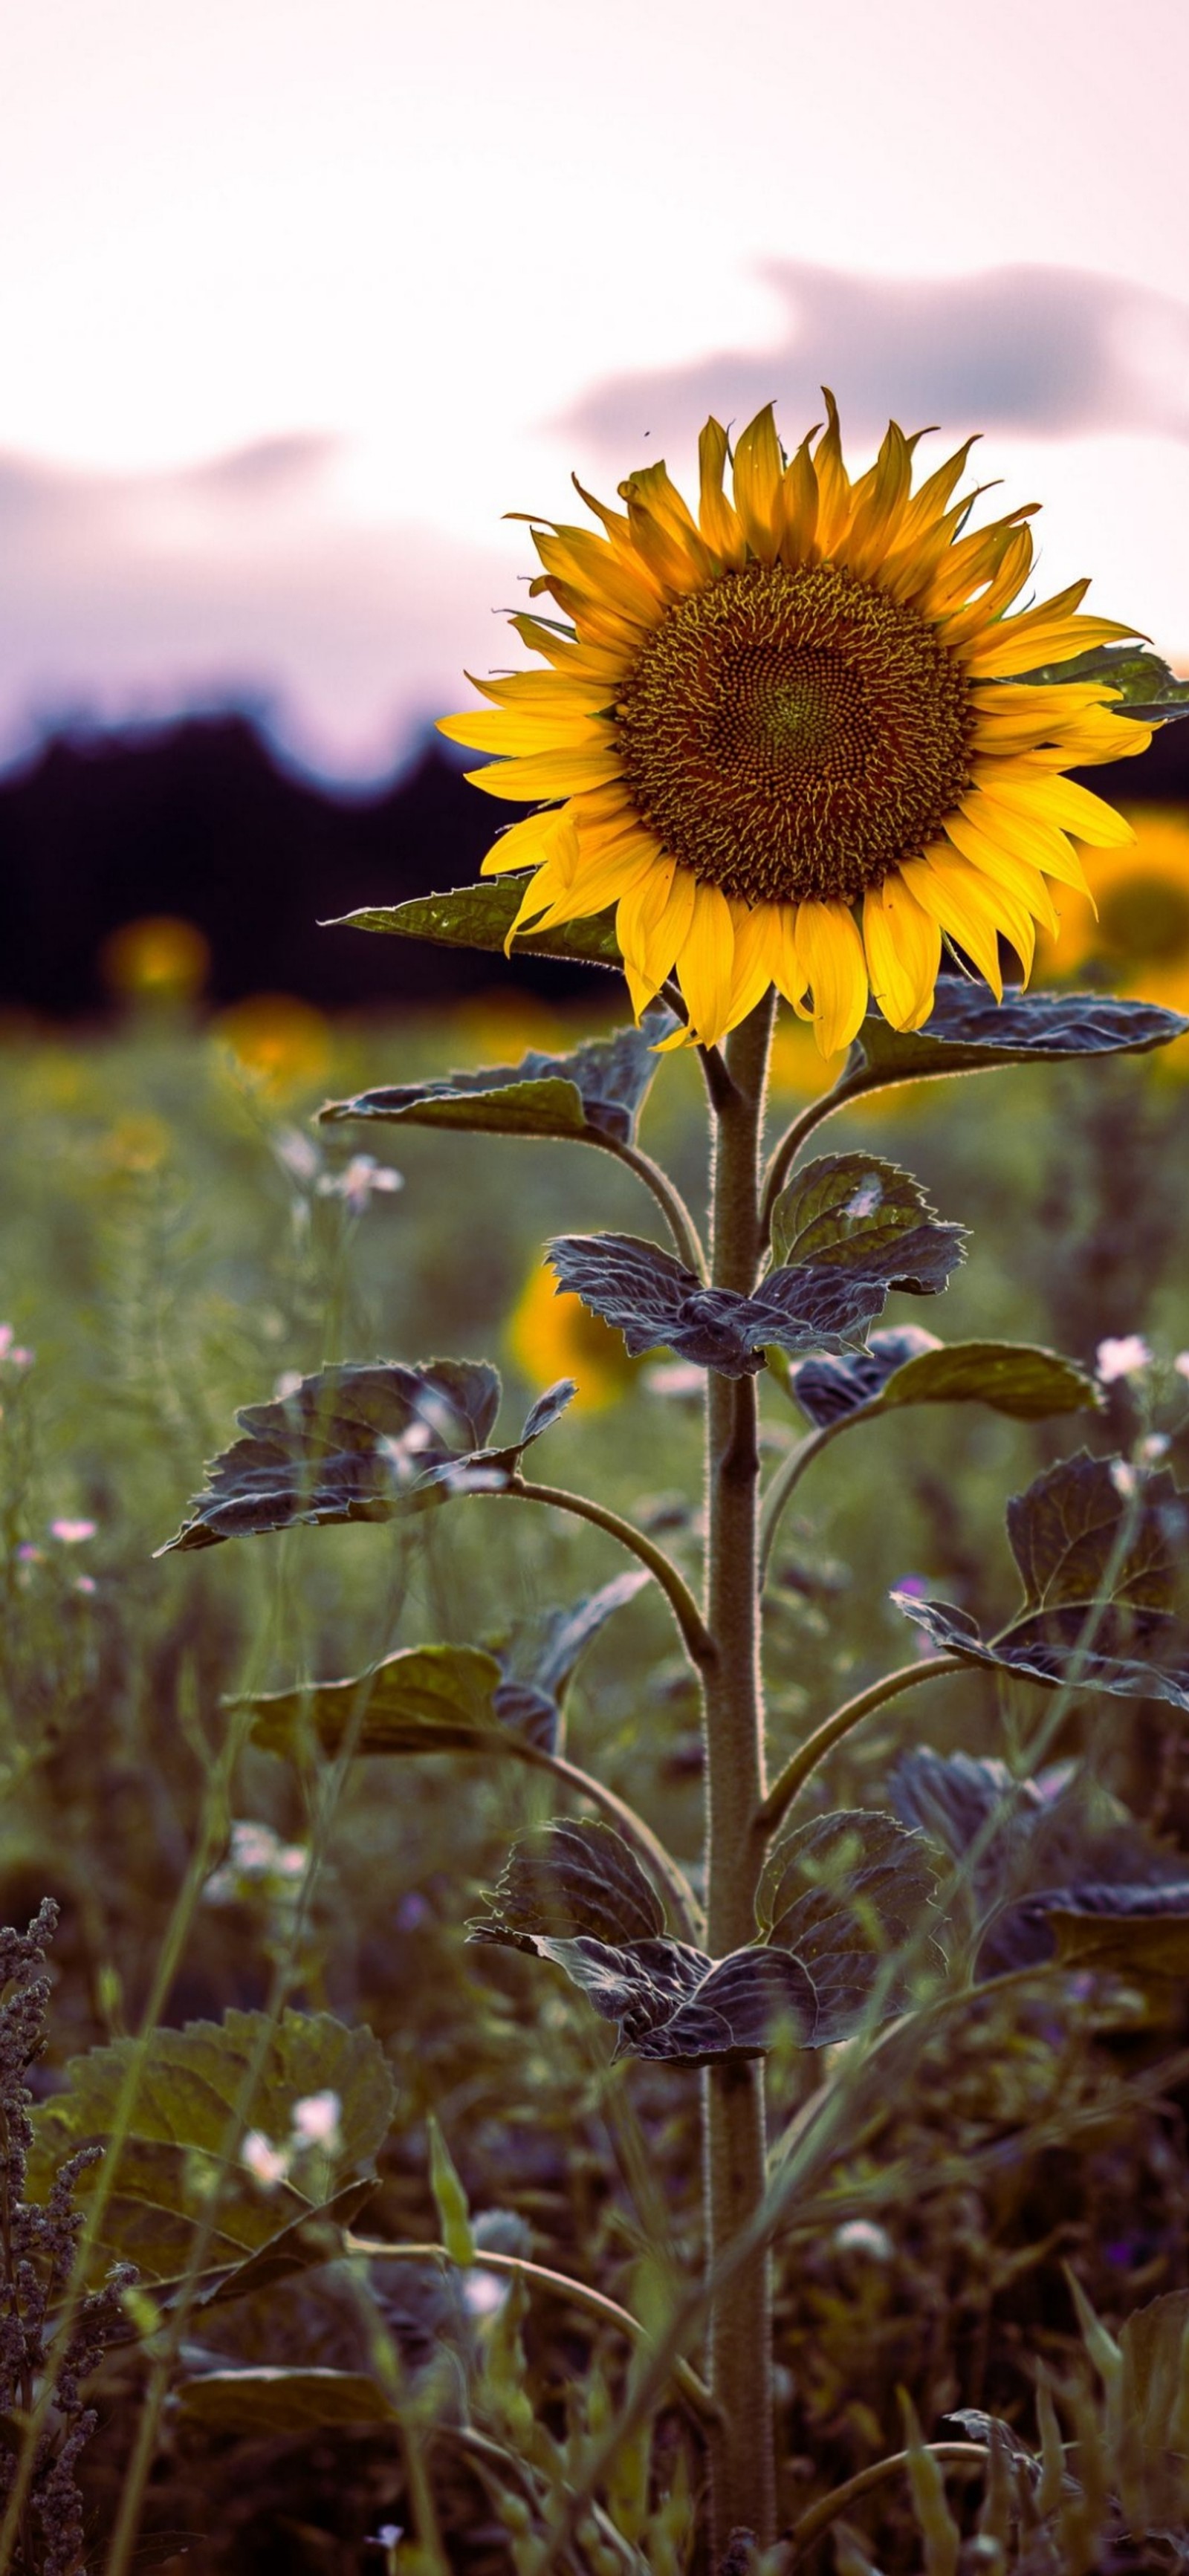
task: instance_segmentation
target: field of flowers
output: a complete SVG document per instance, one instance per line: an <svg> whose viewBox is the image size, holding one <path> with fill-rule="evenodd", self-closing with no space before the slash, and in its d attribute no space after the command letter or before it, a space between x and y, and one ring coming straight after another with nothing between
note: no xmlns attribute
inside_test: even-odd
<svg viewBox="0 0 1189 2576"><path fill-rule="evenodd" d="M429 1644L494 1650L514 1678L523 1641L624 1574L615 1538L555 1512L491 1509L482 1493L392 1524L282 1533L159 1559L236 1416L337 1360L489 1359L505 1377L503 1427L562 1374L580 1391L547 1443L553 1482L593 1488L694 1576L701 1484L699 1411L680 1363L636 1359L540 1269L542 1240L581 1227L650 1231L634 1175L570 1145L312 1124L324 1098L574 1044L583 1030L498 993L446 1020L327 1022L301 1004L243 1005L212 1026L148 991L113 1026L70 1037L11 1026L0 1039L0 1920L19 1931L54 1902L30 2190L103 2121L49 2117L73 2057L118 2070L141 2026L225 2025L251 2074L257 2029L291 2032L294 2080L271 2099L272 2059L238 2095L238 2257L260 2248L260 2274L217 2297L225 2212L174 2316L216 2131L178 2129L171 2095L97 2233L92 2279L126 2258L86 2387L95 2422L77 2454L81 2525L41 2501L22 2564L233 2571L531 2569L537 2479L574 2476L636 2367L613 2312L572 2303L516 2263L562 2272L648 2320L697 2248L696 2073L630 2062L560 1974L463 1937L516 1832L555 1811L556 1781L480 1751L318 1760L266 1748L244 1705ZM977 2409L1037 2440L1036 2370L1069 2389L1085 2458L1102 2428L1066 2266L1108 2322L1187 2282L1184 2003L1081 1979L1015 2013L1003 1998L940 2024L904 2079L869 2088L776 2246L782 2527L904 2441L902 2394L930 2439L974 2440ZM1030 1423L967 1404L896 1413L828 1452L782 1523L765 1602L775 1763L823 1713L913 1654L890 1590L945 1595L988 1629L1013 1608L1001 1502L1081 1442L1189 1468L1184 1349L1189 1087L1179 1051L893 1091L843 1113L829 1139L910 1166L941 1213L973 1228L968 1261L926 1320L947 1339L1026 1339L1104 1369L1102 1414ZM631 1803L697 1876L701 1753L692 1681L658 1590L623 1584L603 1602L565 1700L562 1752ZM1172 1859L1189 1841L1183 1721L1158 1702L1075 1698L1045 1756L1049 1798L1083 1756L1082 1876L1104 1875L1129 1818ZM987 1672L902 1695L830 1760L818 1806L862 1806L909 1747L1028 1766L1041 1694ZM699 2426L676 2385L603 2477L575 2564L674 2572L688 2563ZM914 2485L855 2496L835 2563L910 2568L959 2563L919 2463ZM643 1132L700 1214L702 1126L697 1068L679 1056L655 1084ZM822 1075L791 1015L776 1036L774 1106L787 1117ZM797 1413L771 1376L761 1406L768 1465L800 1436ZM772 2072L778 2120L793 2119L809 2079L787 2056ZM319 2227L269 2268L268 2246L313 2207ZM367 2251L444 2241L463 2267ZM1007 2564L987 2516L962 2565ZM9 2315L29 2305L6 2226ZM969 2534L980 2495L959 2480L950 2503ZM34 1961L12 1955L9 1993L27 1993Z"/></svg>

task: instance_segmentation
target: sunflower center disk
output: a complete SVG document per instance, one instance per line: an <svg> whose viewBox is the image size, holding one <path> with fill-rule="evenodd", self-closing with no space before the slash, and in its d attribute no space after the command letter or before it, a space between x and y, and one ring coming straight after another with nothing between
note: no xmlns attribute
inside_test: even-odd
<svg viewBox="0 0 1189 2576"><path fill-rule="evenodd" d="M675 604L649 639L622 693L617 712L622 762L637 810L668 852L700 878L749 903L809 899L853 900L927 845L968 784L973 715L963 671L918 612L829 564L798 570L752 565Z"/></svg>

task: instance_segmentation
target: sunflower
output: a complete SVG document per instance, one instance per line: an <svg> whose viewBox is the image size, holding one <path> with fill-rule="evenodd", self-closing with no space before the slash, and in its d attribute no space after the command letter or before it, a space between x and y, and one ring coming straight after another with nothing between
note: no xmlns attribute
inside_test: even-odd
<svg viewBox="0 0 1189 2576"><path fill-rule="evenodd" d="M964 527L975 492L955 499L973 440L912 491L914 439L891 424L873 467L852 484L843 461L836 408L827 394L828 422L786 459L769 405L742 431L733 453L717 420L702 430L696 518L659 462L621 484L622 512L580 493L603 532L535 520L534 541L543 567L531 594L550 593L564 623L520 613L510 622L548 667L475 684L493 708L441 720L447 737L499 758L470 776L490 795L535 807L502 835L483 863L485 873L531 869L511 935L616 908L616 933L637 1014L676 971L695 1039L712 1044L747 1015L771 984L814 1026L823 1055L850 1043L873 995L894 1028L914 1029L928 1017L945 937L1001 996L1000 934L1030 971L1037 923L1056 923L1048 879L1087 890L1070 833L1098 848L1129 843L1130 826L1062 770L1142 752L1150 731L1109 713L1114 691L1094 683L1029 684L1025 675L1133 631L1079 610L1087 582L1008 618L1032 565L1031 504L973 532Z"/></svg>
<svg viewBox="0 0 1189 2576"><path fill-rule="evenodd" d="M508 1348L530 1385L536 1386L564 1376L577 1381L576 1407L589 1410L602 1409L621 1400L640 1373L640 1361L628 1357L620 1334L585 1307L576 1293L557 1289L553 1273L537 1261L530 1272L508 1326Z"/></svg>
<svg viewBox="0 0 1189 2576"><path fill-rule="evenodd" d="M1087 874L1097 918L1082 913L1062 920L1060 944L1051 959L1054 970L1063 976L1094 961L1115 988L1184 1012L1189 1006L1189 810L1175 807L1133 808L1134 847L1126 852L1099 849L1085 852Z"/></svg>

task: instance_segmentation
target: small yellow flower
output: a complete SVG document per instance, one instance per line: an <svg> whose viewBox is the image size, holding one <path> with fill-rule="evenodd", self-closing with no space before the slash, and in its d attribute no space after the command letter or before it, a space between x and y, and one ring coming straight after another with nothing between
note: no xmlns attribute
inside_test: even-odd
<svg viewBox="0 0 1189 2576"><path fill-rule="evenodd" d="M104 942L100 957L101 972L108 989L123 999L174 1002L192 999L203 990L210 967L210 946L204 934L187 919L169 915L148 916L125 923Z"/></svg>
<svg viewBox="0 0 1189 2576"><path fill-rule="evenodd" d="M508 1350L535 1391L564 1376L577 1381L576 1407L595 1410L617 1402L629 1389L641 1363L627 1355L620 1335L587 1309L573 1292L556 1292L553 1272L535 1263L508 1325Z"/></svg>
<svg viewBox="0 0 1189 2576"><path fill-rule="evenodd" d="M964 527L973 494L957 497L971 441L912 491L915 440L891 424L874 466L853 484L843 462L836 408L827 394L828 425L786 456L769 405L742 431L733 454L717 420L701 432L701 496L695 517L659 462L621 484L622 511L583 495L603 533L537 520L533 537L562 626L522 613L511 624L548 667L476 684L493 709L442 719L447 736L498 758L471 776L489 795L534 806L488 852L484 872L531 869L513 929L550 926L615 908L616 933L637 1014L676 971L696 1039L715 1043L775 984L832 1056L857 1034L870 992L894 1028L918 1028L931 1012L943 936L954 942L1001 998L1000 935L1030 971L1037 923L1057 924L1049 880L1086 890L1071 834L1098 848L1130 843L1130 826L1063 771L1143 751L1150 729L1110 713L1114 692L1100 684L1032 684L1026 674L1133 631L1079 610L1087 583L1008 617L1032 567L1031 504L975 531Z"/></svg>
<svg viewBox="0 0 1189 2576"><path fill-rule="evenodd" d="M326 1077L332 1054L331 1033L325 1017L311 1005L288 995L261 994L231 1005L220 1014L214 1025L216 1035L229 1047L240 1067L250 1073L267 1093L277 1097L315 1084Z"/></svg>

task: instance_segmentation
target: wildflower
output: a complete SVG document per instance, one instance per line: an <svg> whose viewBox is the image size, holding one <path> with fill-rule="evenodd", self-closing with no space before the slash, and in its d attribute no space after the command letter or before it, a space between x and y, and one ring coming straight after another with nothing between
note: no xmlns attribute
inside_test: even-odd
<svg viewBox="0 0 1189 2576"><path fill-rule="evenodd" d="M535 806L487 854L485 872L532 868L513 927L546 927L616 907L616 933L637 1012L677 969L695 1038L716 1042L775 984L831 1054L854 1036L873 995L894 1028L918 1028L930 1014L945 935L1001 997L998 937L1006 936L1029 973L1037 924L1058 925L1048 879L1088 890L1070 835L1108 849L1132 843L1132 827L1062 771L1143 751L1150 728L1111 715L1112 691L1096 682L1032 683L1025 676L1132 630L1079 610L1087 583L1007 617L1031 570L1030 504L979 530L963 532L970 496L955 500L970 441L912 494L912 442L892 423L873 467L852 486L843 462L836 406L827 393L828 426L785 459L769 404L739 435L726 496L727 433L712 419L701 432L701 497L696 520L660 462L627 478L620 513L584 496L606 533L538 521L533 537L563 628L521 613L511 623L552 668L477 684L496 710L442 719L448 737L501 757L471 776L490 795Z"/></svg>
<svg viewBox="0 0 1189 2576"><path fill-rule="evenodd" d="M1189 1379L1189 1351L1182 1351L1175 1356L1173 1362L1174 1371L1183 1378Z"/></svg>
<svg viewBox="0 0 1189 2576"><path fill-rule="evenodd" d="M51 1535L63 1545L72 1546L83 1543L96 1535L97 1523L87 1518L73 1519L63 1517L54 1520L50 1525Z"/></svg>
<svg viewBox="0 0 1189 2576"><path fill-rule="evenodd" d="M247 2132L241 2144L240 2159L261 2190L268 2192L276 2189L288 2177L290 2158L288 2151L275 2146L262 2131L253 2129Z"/></svg>
<svg viewBox="0 0 1189 2576"><path fill-rule="evenodd" d="M319 2147L332 2156L341 2149L341 2098L332 2090L328 2089L301 2099L295 2104L292 2117L292 2128L295 2144L300 2148Z"/></svg>
<svg viewBox="0 0 1189 2576"><path fill-rule="evenodd" d="M834 2230L833 2245L837 2253L861 2254L876 2262L886 2262L892 2258L894 2251L892 2240L885 2229L875 2222L858 2218L843 2223Z"/></svg>
<svg viewBox="0 0 1189 2576"><path fill-rule="evenodd" d="M1106 1385L1141 1374L1152 1362L1152 1353L1145 1339L1137 1334L1105 1339L1098 1345L1096 1356L1096 1372L1102 1384Z"/></svg>
<svg viewBox="0 0 1189 2576"><path fill-rule="evenodd" d="M16 1369L23 1369L32 1366L35 1354L31 1349L17 1344L13 1327L6 1323L0 1325L0 1363Z"/></svg>
<svg viewBox="0 0 1189 2576"><path fill-rule="evenodd" d="M360 1215L366 1212L372 1195L398 1192L403 1186L403 1175L390 1166L379 1165L370 1154L357 1154L338 1174L323 1174L317 1184L318 1195L340 1197L352 1215Z"/></svg>
<svg viewBox="0 0 1189 2576"><path fill-rule="evenodd" d="M89 1575L81 1575L74 1579L72 1587L75 1593L85 1596L93 1596L97 1590L97 1585L95 1579Z"/></svg>
<svg viewBox="0 0 1189 2576"><path fill-rule="evenodd" d="M307 1186L316 1180L321 1170L322 1157L316 1144L299 1129L286 1126L281 1129L274 1140L274 1149L283 1167L300 1186Z"/></svg>
<svg viewBox="0 0 1189 2576"><path fill-rule="evenodd" d="M297 1393L303 1382L303 1372L298 1369L289 1369L280 1373L274 1383L273 1394L276 1401L284 1402Z"/></svg>
<svg viewBox="0 0 1189 2576"><path fill-rule="evenodd" d="M1139 1456L1146 1463L1156 1463L1167 1455L1171 1444L1169 1435L1161 1433L1153 1433L1146 1436L1139 1444Z"/></svg>
<svg viewBox="0 0 1189 2576"><path fill-rule="evenodd" d="M1135 1466L1124 1460L1117 1459L1111 1462L1110 1470L1111 1480L1118 1494L1125 1500L1130 1500L1137 1493L1139 1482L1139 1473Z"/></svg>

